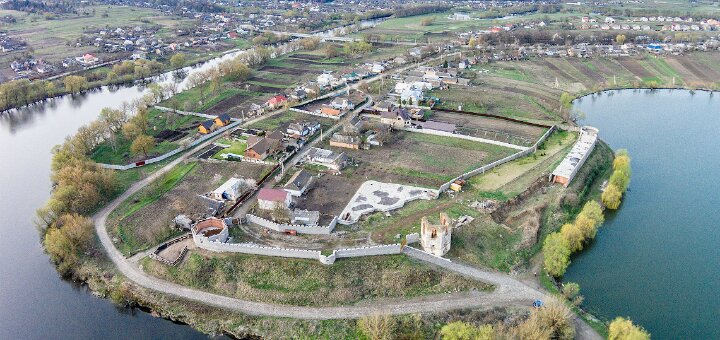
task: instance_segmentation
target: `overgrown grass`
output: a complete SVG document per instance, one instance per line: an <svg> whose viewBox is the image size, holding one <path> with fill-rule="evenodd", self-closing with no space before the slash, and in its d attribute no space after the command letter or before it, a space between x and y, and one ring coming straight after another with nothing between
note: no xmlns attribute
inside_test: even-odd
<svg viewBox="0 0 720 340"><path fill-rule="evenodd" d="M223 295L263 302L308 306L325 306L349 304L369 299L402 297L408 298L451 291L482 290L492 289L488 285L444 271L438 271L402 255L376 256L363 258L341 259L331 266L324 265L316 260L289 259L239 254L227 254L208 256L193 252L177 267L171 267L149 259L143 261L143 267L151 274L184 285Z"/></svg>

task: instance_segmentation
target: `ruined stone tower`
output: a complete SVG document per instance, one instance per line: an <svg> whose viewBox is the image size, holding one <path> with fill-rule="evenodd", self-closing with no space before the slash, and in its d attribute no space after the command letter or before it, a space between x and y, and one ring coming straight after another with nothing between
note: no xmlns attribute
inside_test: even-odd
<svg viewBox="0 0 720 340"><path fill-rule="evenodd" d="M440 217L440 223L436 225L431 224L425 216L421 220L421 245L425 251L436 256L442 256L450 250L451 242L451 221L447 214L441 212Z"/></svg>

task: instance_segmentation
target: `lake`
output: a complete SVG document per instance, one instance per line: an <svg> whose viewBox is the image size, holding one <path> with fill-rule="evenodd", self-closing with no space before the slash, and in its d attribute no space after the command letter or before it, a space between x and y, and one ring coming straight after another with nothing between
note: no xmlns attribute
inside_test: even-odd
<svg viewBox="0 0 720 340"><path fill-rule="evenodd" d="M605 92L576 100L575 106L587 115L581 123L600 128L600 137L614 149L627 148L632 159L633 172L630 187L619 210L609 213L594 242L573 259L563 281L579 282L587 309L606 320L623 315L651 331L653 339L720 339L720 212L720 128L720 93L676 90L622 90Z"/></svg>

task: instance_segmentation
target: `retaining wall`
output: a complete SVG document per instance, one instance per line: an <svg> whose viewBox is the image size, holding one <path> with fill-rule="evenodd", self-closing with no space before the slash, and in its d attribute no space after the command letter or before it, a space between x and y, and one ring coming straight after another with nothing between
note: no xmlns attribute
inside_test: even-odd
<svg viewBox="0 0 720 340"><path fill-rule="evenodd" d="M332 232L337 224L338 218L335 216L328 226L312 226L296 224L280 224L252 214L247 214L246 217L248 222L254 223L266 228L280 232L284 232L287 230L294 230L298 233L304 234L327 235Z"/></svg>
<svg viewBox="0 0 720 340"><path fill-rule="evenodd" d="M336 259L369 256L403 254L403 247L399 244L381 245L353 248L339 249L333 250L332 254L328 255L323 255L319 250L310 250L264 246L252 243L224 243L215 241L211 241L202 236L196 235L194 239L198 247L204 249L215 252L231 252L247 254L290 258L309 259L316 259L324 264L333 264Z"/></svg>

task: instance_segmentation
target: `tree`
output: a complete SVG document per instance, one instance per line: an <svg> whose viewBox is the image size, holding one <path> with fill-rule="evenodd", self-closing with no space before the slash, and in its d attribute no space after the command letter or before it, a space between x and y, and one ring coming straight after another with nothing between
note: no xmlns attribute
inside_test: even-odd
<svg viewBox="0 0 720 340"><path fill-rule="evenodd" d="M596 234L597 230L597 225L596 221L590 218L586 214L580 213L576 218L574 225L582 234L585 240L590 240L594 238Z"/></svg>
<svg viewBox="0 0 720 340"><path fill-rule="evenodd" d="M617 187L621 192L625 192L627 189L629 185L630 179L627 174L622 171L616 171L618 170L614 171L609 180L609 183Z"/></svg>
<svg viewBox="0 0 720 340"><path fill-rule="evenodd" d="M610 323L609 329L608 340L650 340L650 334L642 328L633 324L631 320L619 317L614 320Z"/></svg>
<svg viewBox="0 0 720 340"><path fill-rule="evenodd" d="M153 137L145 135L140 135L135 138L131 145L131 152L136 155L140 154L142 153L146 158L149 151L155 147L155 140Z"/></svg>
<svg viewBox="0 0 720 340"><path fill-rule="evenodd" d="M177 69L184 67L186 63L186 55L183 53L175 53L170 59L170 63L172 68Z"/></svg>
<svg viewBox="0 0 720 340"><path fill-rule="evenodd" d="M548 235L543 245L544 263L545 268L550 275L557 277L562 276L566 270L570 262L569 257L571 253L568 241L559 233L555 232Z"/></svg>
<svg viewBox="0 0 720 340"><path fill-rule="evenodd" d="M332 44L328 44L323 50L323 53L326 58L333 58L338 56L339 54L339 52L336 46Z"/></svg>
<svg viewBox="0 0 720 340"><path fill-rule="evenodd" d="M434 21L434 17L426 17L428 18L423 18L420 23L421 26L430 26Z"/></svg>
<svg viewBox="0 0 720 340"><path fill-rule="evenodd" d="M618 187L610 183L606 188L601 197L603 204L608 208L614 210L618 208L621 202L622 197L622 193Z"/></svg>
<svg viewBox="0 0 720 340"><path fill-rule="evenodd" d="M470 38L468 42L468 47L472 49L475 49L477 46L477 40L474 36Z"/></svg>
<svg viewBox="0 0 720 340"><path fill-rule="evenodd" d="M562 226L560 232L563 237L567 240L571 251L574 252L582 250L585 237L583 232L577 225L568 223Z"/></svg>
<svg viewBox="0 0 720 340"><path fill-rule="evenodd" d="M87 87L87 78L80 76L71 75L64 78L64 83L66 91L72 94L79 93Z"/></svg>
<svg viewBox="0 0 720 340"><path fill-rule="evenodd" d="M87 248L93 236L92 222L89 218L76 214L64 214L56 220L45 235L44 244L46 250L54 262L58 264L58 270L62 273L67 273L77 262L80 256Z"/></svg>
<svg viewBox="0 0 720 340"><path fill-rule="evenodd" d="M490 340L495 339L495 331L491 325L484 325L479 328L465 322L460 321L456 321L447 324L441 328L440 333L443 340Z"/></svg>
<svg viewBox="0 0 720 340"><path fill-rule="evenodd" d="M623 45L626 40L626 36L623 34L618 34L615 39L618 45Z"/></svg>
<svg viewBox="0 0 720 340"><path fill-rule="evenodd" d="M571 282L567 282L563 284L562 288L562 292L563 296L569 300L571 300L577 296L578 296L580 291L580 287L579 284Z"/></svg>
<svg viewBox="0 0 720 340"><path fill-rule="evenodd" d="M572 314L568 307L560 300L553 298L546 302L544 306L534 311L530 318L537 318L539 325L545 329L549 330L550 335L549 339L568 340L574 339L575 335L575 330L572 319Z"/></svg>
<svg viewBox="0 0 720 340"><path fill-rule="evenodd" d="M358 326L362 333L370 340L387 340L392 339L395 326L395 321L392 316L376 314L361 318L358 322Z"/></svg>
<svg viewBox="0 0 720 340"><path fill-rule="evenodd" d="M591 200L586 203L580 213L587 217L595 222L596 226L598 226L604 223L604 217L602 209L599 203L595 200Z"/></svg>
<svg viewBox="0 0 720 340"><path fill-rule="evenodd" d="M566 92L563 92L560 97L560 106L561 116L567 121L569 118L569 111L572 106L573 96Z"/></svg>

